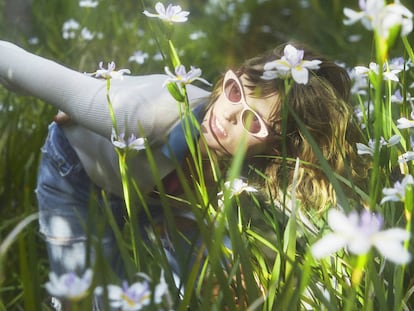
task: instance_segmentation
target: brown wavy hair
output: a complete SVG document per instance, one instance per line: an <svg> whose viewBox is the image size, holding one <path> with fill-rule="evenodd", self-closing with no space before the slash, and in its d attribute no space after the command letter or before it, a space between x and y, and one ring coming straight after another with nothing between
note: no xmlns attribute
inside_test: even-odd
<svg viewBox="0 0 414 311"><path fill-rule="evenodd" d="M266 80L262 79L264 64L282 57L285 44L257 57L247 60L237 71L238 76L244 75L249 83L246 87L251 90L250 96L263 97L277 95L278 100L272 119L271 129L274 134L270 139L270 147L267 156L260 155L246 159L248 166L263 173L258 179L258 174L248 174L265 189L271 198L280 200L283 189L282 180L288 181L287 191L293 178L295 158L299 158L301 162L296 188L296 196L305 208L324 210L330 205L337 205L337 194L325 171L321 168L319 159L308 137L312 137L332 171L344 177L353 185L364 188L367 174L367 166L356 152L356 142L363 141L361 132L354 117L353 108L349 101L351 82L346 69L309 49L305 46L294 43L290 43L298 49L304 50L304 60L322 60L319 69L310 71L308 84L293 83L287 95L285 89L285 81L281 79ZM288 106L285 123L282 127L281 113L283 102ZM212 94L212 101L219 94L221 85L220 80ZM348 185L343 187L344 192L351 196L355 192ZM282 155L282 136L285 143L285 151ZM286 165L282 165L282 158L288 159Z"/></svg>

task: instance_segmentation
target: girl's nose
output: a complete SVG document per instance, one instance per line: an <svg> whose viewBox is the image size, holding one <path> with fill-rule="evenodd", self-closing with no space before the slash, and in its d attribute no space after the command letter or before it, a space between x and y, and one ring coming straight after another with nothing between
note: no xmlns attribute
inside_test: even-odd
<svg viewBox="0 0 414 311"><path fill-rule="evenodd" d="M223 114L224 118L228 121L233 124L236 124L238 119L238 117L242 109L242 105L238 105L230 104L224 109Z"/></svg>

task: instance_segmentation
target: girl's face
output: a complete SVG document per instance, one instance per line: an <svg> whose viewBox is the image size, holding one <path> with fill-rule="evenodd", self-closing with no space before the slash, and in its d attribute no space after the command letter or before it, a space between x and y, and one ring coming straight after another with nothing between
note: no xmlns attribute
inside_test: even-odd
<svg viewBox="0 0 414 311"><path fill-rule="evenodd" d="M232 71L228 71L224 77L222 91L220 95L214 103L209 108L202 123L202 129L205 141L210 150L221 156L235 155L241 148L243 140L246 140L246 155L254 155L262 153L272 147L269 143L274 135L271 130L270 125L270 119L276 108L278 97L276 94L265 98L258 98L250 96L247 88L243 86L247 83L245 76L242 75L240 79Z"/></svg>

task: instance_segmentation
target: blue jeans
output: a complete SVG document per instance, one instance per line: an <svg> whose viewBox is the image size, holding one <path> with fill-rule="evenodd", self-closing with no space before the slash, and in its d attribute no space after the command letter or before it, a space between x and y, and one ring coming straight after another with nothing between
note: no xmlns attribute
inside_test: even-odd
<svg viewBox="0 0 414 311"><path fill-rule="evenodd" d="M51 271L59 275L71 271L82 272L92 264L96 255L93 246L88 241L88 237L99 237L105 257L114 265L118 262L115 239L111 229L103 214L104 201L99 190L91 181L84 170L76 153L70 145L61 128L53 122L49 127L49 133L42 150L43 155L40 165L36 192L39 206L39 222L40 230L46 241ZM123 200L116 196L108 195L107 201L118 225L122 227L125 211Z"/></svg>
<svg viewBox="0 0 414 311"><path fill-rule="evenodd" d="M53 122L49 127L49 133L42 150L43 155L40 165L36 193L38 198L40 231L44 237L46 242L50 265L50 269L58 275L72 271L82 272L87 268L92 267L97 254L96 249L91 241L99 241L105 260L111 265L115 273L121 276L123 274L121 260L114 235L103 209L105 205L109 206L119 228L123 227L126 214L123 198L107 194L106 201L102 198L101 191L90 179L83 168L79 158L67 139L61 127ZM177 274L181 274L178 267L174 248L169 242L168 236L163 236L161 240L164 246L164 250L173 271ZM188 258L189 266L193 262L195 249L187 246L180 247L180 255ZM187 242L197 240L198 232L196 228L184 229ZM157 206L151 206L151 210L156 218L162 218L161 208ZM144 239L146 239L145 232L145 217L140 217L140 228Z"/></svg>

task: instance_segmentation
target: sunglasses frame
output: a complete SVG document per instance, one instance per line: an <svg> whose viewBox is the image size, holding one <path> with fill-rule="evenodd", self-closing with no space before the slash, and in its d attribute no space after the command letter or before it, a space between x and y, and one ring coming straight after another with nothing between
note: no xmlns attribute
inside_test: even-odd
<svg viewBox="0 0 414 311"><path fill-rule="evenodd" d="M240 113L240 121L246 131L251 135L258 138L264 138L268 136L269 132L268 127L261 116L248 105L246 99L243 86L239 78L232 70L228 70L225 74L223 80L222 87L222 91L226 99L227 100L234 105L243 104L243 109ZM256 117L260 124L260 130L256 133L251 132L246 126L244 121L243 116L246 111L250 111ZM240 89L241 96L240 101L236 102L232 101L228 96L226 89L226 85L229 80L233 80Z"/></svg>

